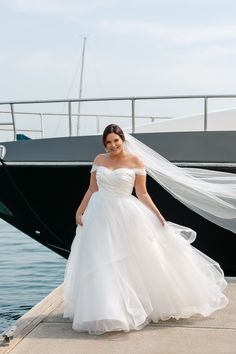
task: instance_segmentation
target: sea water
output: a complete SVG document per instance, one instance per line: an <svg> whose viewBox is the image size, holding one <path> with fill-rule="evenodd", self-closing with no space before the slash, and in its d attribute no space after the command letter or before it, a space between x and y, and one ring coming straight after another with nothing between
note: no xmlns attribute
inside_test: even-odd
<svg viewBox="0 0 236 354"><path fill-rule="evenodd" d="M0 219L0 333L1 333L32 307L40 301L54 289L63 282L66 260L62 257L58 255L5 222Z"/></svg>

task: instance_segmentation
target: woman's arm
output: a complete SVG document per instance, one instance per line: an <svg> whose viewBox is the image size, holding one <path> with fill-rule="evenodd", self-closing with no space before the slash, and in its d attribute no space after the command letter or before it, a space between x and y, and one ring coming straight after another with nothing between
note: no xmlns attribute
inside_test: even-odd
<svg viewBox="0 0 236 354"><path fill-rule="evenodd" d="M160 221L163 226L164 226L166 221L152 200L150 196L147 191L146 186L146 176L142 175L136 175L135 186L135 191L136 195L140 201L141 201L147 206L156 214Z"/></svg>
<svg viewBox="0 0 236 354"><path fill-rule="evenodd" d="M81 224L79 225L83 225L81 218L88 204L91 197L94 192L98 191L98 188L96 180L96 171L95 171L91 173L90 179L90 183L88 189L85 194L76 212L76 217L75 215L76 221L76 225ZM98 158L97 157L94 161L95 165L96 163Z"/></svg>

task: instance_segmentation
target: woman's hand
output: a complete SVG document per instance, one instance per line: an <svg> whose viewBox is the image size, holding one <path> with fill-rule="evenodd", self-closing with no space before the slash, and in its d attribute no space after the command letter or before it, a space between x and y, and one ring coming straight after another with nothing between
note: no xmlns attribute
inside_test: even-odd
<svg viewBox="0 0 236 354"><path fill-rule="evenodd" d="M77 216L76 214L76 225L81 225L82 226L83 225L82 218L83 215L82 214L78 214Z"/></svg>

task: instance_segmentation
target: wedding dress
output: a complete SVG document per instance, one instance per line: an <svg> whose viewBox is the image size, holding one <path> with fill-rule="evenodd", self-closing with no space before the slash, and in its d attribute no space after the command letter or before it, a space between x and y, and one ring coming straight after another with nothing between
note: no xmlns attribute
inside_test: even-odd
<svg viewBox="0 0 236 354"><path fill-rule="evenodd" d="M196 236L194 231L189 228L168 222L163 227L154 212L132 194L136 174L146 175L145 168L120 168L113 170L103 166L93 165L91 172L96 170L96 177L99 190L93 193L82 218L83 226L78 225L65 271L64 292L65 301L64 316L73 319L72 328L77 331L95 334L101 334L108 331L121 331L139 330L149 323L161 320L187 318L196 314L207 316L216 310L225 307L229 301L222 292L227 284L219 264L195 248L191 244Z"/></svg>

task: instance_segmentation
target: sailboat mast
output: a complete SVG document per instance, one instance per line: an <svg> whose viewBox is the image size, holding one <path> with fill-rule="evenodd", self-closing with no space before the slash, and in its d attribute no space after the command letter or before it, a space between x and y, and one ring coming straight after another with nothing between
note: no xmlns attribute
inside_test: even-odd
<svg viewBox="0 0 236 354"><path fill-rule="evenodd" d="M85 49L87 37L84 37L83 40L83 47L82 54L81 67L80 80L79 95L79 99L80 100L82 96L82 91L83 79L84 61L85 53ZM81 102L79 101L78 103L78 108L77 125L77 135L79 135L80 129L80 116L81 106Z"/></svg>

